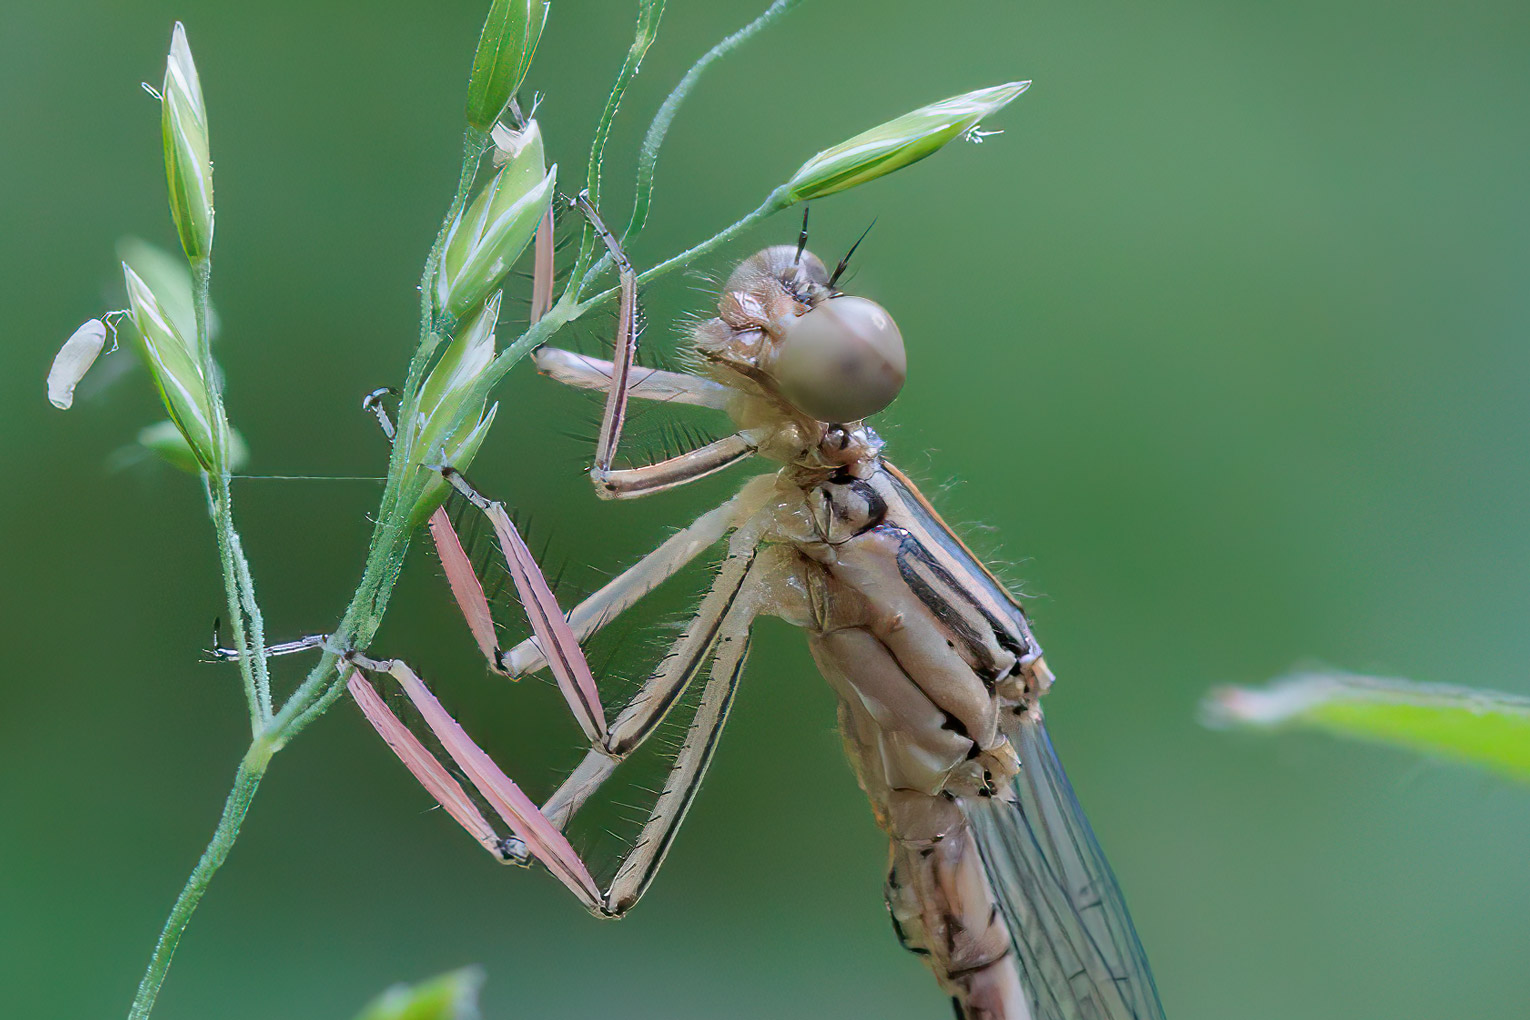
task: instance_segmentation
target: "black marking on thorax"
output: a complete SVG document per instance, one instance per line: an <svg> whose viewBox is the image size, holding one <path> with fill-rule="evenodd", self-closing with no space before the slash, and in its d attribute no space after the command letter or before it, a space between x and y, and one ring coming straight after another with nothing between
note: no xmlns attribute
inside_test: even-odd
<svg viewBox="0 0 1530 1020"><path fill-rule="evenodd" d="M888 509L887 502L870 481L847 476L843 481L837 476L814 487L807 495L816 531L821 539L828 544L837 545L881 526L886 517Z"/></svg>
<svg viewBox="0 0 1530 1020"><path fill-rule="evenodd" d="M977 674L991 691L1005 670L991 655L985 636L973 627L970 617L962 612L957 603L964 603L981 615L996 644L1013 654L1017 663L1032 651L1023 633L1018 633L1012 622L995 617L948 569L934 558L919 539L909 530L892 525L884 525L882 529L898 538L897 559L900 575L913 593L938 619L964 642L981 665Z"/></svg>

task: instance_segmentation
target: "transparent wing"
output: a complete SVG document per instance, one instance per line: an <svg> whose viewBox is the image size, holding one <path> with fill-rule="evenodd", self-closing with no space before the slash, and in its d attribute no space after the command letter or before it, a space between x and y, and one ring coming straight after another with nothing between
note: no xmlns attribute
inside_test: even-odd
<svg viewBox="0 0 1530 1020"><path fill-rule="evenodd" d="M1025 718L1013 736L1023 767L1008 796L965 803L987 875L1011 935L1023 986L1030 997L1033 1020L1161 1020L1164 1016L1147 960L1128 913L1122 893L1080 807L1041 721Z"/></svg>

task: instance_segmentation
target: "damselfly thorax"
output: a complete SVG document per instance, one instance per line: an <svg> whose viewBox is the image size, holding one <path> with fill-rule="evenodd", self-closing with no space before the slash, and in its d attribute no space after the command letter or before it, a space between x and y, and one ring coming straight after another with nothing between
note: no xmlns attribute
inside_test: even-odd
<svg viewBox="0 0 1530 1020"><path fill-rule="evenodd" d="M1047 738L1039 702L1053 681L1021 606L954 534L909 480L882 456L883 443L866 421L896 397L907 371L902 337L887 310L869 300L842 294L820 260L799 245L768 248L740 264L723 287L716 315L693 328L690 373L637 366L636 273L589 208L623 279L614 358L610 361L550 348L536 352L538 369L561 382L607 393L591 476L601 497L623 499L664 491L758 454L779 464L669 539L564 616L503 509L448 470L447 475L493 522L535 635L508 651L499 648L481 589L443 514L431 524L454 591L493 669L510 677L550 668L590 742L590 752L539 809L469 739L404 663L356 661L397 678L471 783L514 832L502 838L455 781L397 721L359 672L350 687L369 718L436 798L489 849L507 861L544 863L598 916L620 916L646 891L701 783L743 672L754 618L774 614L805 630L817 666L836 693L845 749L891 847L885 894L897 937L925 961L967 1020L1161 1018L1147 963L1118 888ZM609 885L601 889L561 833L571 817L658 725L694 681L703 686L695 716L642 831ZM579 643L719 542L726 554L694 617L632 698L609 721ZM732 435L650 465L615 467L628 400L695 404L727 412L737 429Z"/></svg>

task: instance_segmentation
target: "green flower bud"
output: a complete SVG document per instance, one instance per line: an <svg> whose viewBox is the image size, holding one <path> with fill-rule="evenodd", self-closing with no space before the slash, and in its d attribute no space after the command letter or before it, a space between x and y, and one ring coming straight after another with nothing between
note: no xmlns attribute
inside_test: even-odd
<svg viewBox="0 0 1530 1020"><path fill-rule="evenodd" d="M974 91L924 107L882 124L815 155L800 167L788 182L785 205L837 193L889 173L929 156L953 139L975 130L982 118L1003 108L1032 84L1026 80Z"/></svg>
<svg viewBox="0 0 1530 1020"><path fill-rule="evenodd" d="M529 243L552 199L556 177L556 165L545 171L543 144L538 126L534 120L519 134L520 147L450 228L436 278L438 308L453 318L460 318L472 310L496 287Z"/></svg>
<svg viewBox="0 0 1530 1020"><path fill-rule="evenodd" d="M216 433L208 388L192 349L176 329L151 290L127 263L123 263L132 319L140 339L140 350L171 419L185 438L198 463L207 470L213 470L222 462L215 440Z"/></svg>
<svg viewBox="0 0 1530 1020"><path fill-rule="evenodd" d="M182 337L196 337L192 276L186 260L171 251L135 237L126 236L118 240L116 251L120 261L127 263L154 294L165 315ZM209 338L216 342L220 328L219 315L210 299L206 311L206 322Z"/></svg>
<svg viewBox="0 0 1530 1020"><path fill-rule="evenodd" d="M473 427L460 437L448 443L441 451L445 455L436 462L448 464L460 471L465 470L471 463L494 421L499 406L495 402L475 424L470 418L469 423ZM411 528L418 527L426 522L431 515L445 500L449 494L449 483L437 473L432 473L425 485L411 515Z"/></svg>
<svg viewBox="0 0 1530 1020"><path fill-rule="evenodd" d="M466 115L469 124L486 132L497 120L522 83L532 61L546 18L549 4L540 0L493 0L481 33L469 82Z"/></svg>
<svg viewBox="0 0 1530 1020"><path fill-rule="evenodd" d="M161 92L163 145L171 212L185 253L191 259L206 257L211 251L214 223L213 188L206 112L197 72L182 23L176 22Z"/></svg>
<svg viewBox="0 0 1530 1020"><path fill-rule="evenodd" d="M176 468L194 474L200 474L203 469L194 452L174 421L164 420L144 428L138 433L137 441L140 446L154 453ZM232 471L241 468L248 458L248 447L238 431L229 428L229 443L228 468Z"/></svg>
<svg viewBox="0 0 1530 1020"><path fill-rule="evenodd" d="M496 292L461 330L436 363L422 387L415 425L407 434L411 444L410 463L429 470L446 463L465 471L485 436L498 406L485 412L483 400L480 396L476 415L470 412L454 430L448 431L472 395L471 390L495 358L494 331L502 296ZM446 496L446 482L433 472L414 508L414 523L422 523Z"/></svg>

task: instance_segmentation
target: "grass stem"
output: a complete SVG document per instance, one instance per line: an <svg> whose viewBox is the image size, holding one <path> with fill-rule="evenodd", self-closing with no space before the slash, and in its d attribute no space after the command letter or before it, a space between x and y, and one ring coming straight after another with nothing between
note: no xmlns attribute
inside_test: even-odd
<svg viewBox="0 0 1530 1020"><path fill-rule="evenodd" d="M129 1011L128 1020L147 1020L152 1010L182 934L212 878L228 857L270 759L272 749L257 737L241 761L217 827L175 902L163 928Z"/></svg>

